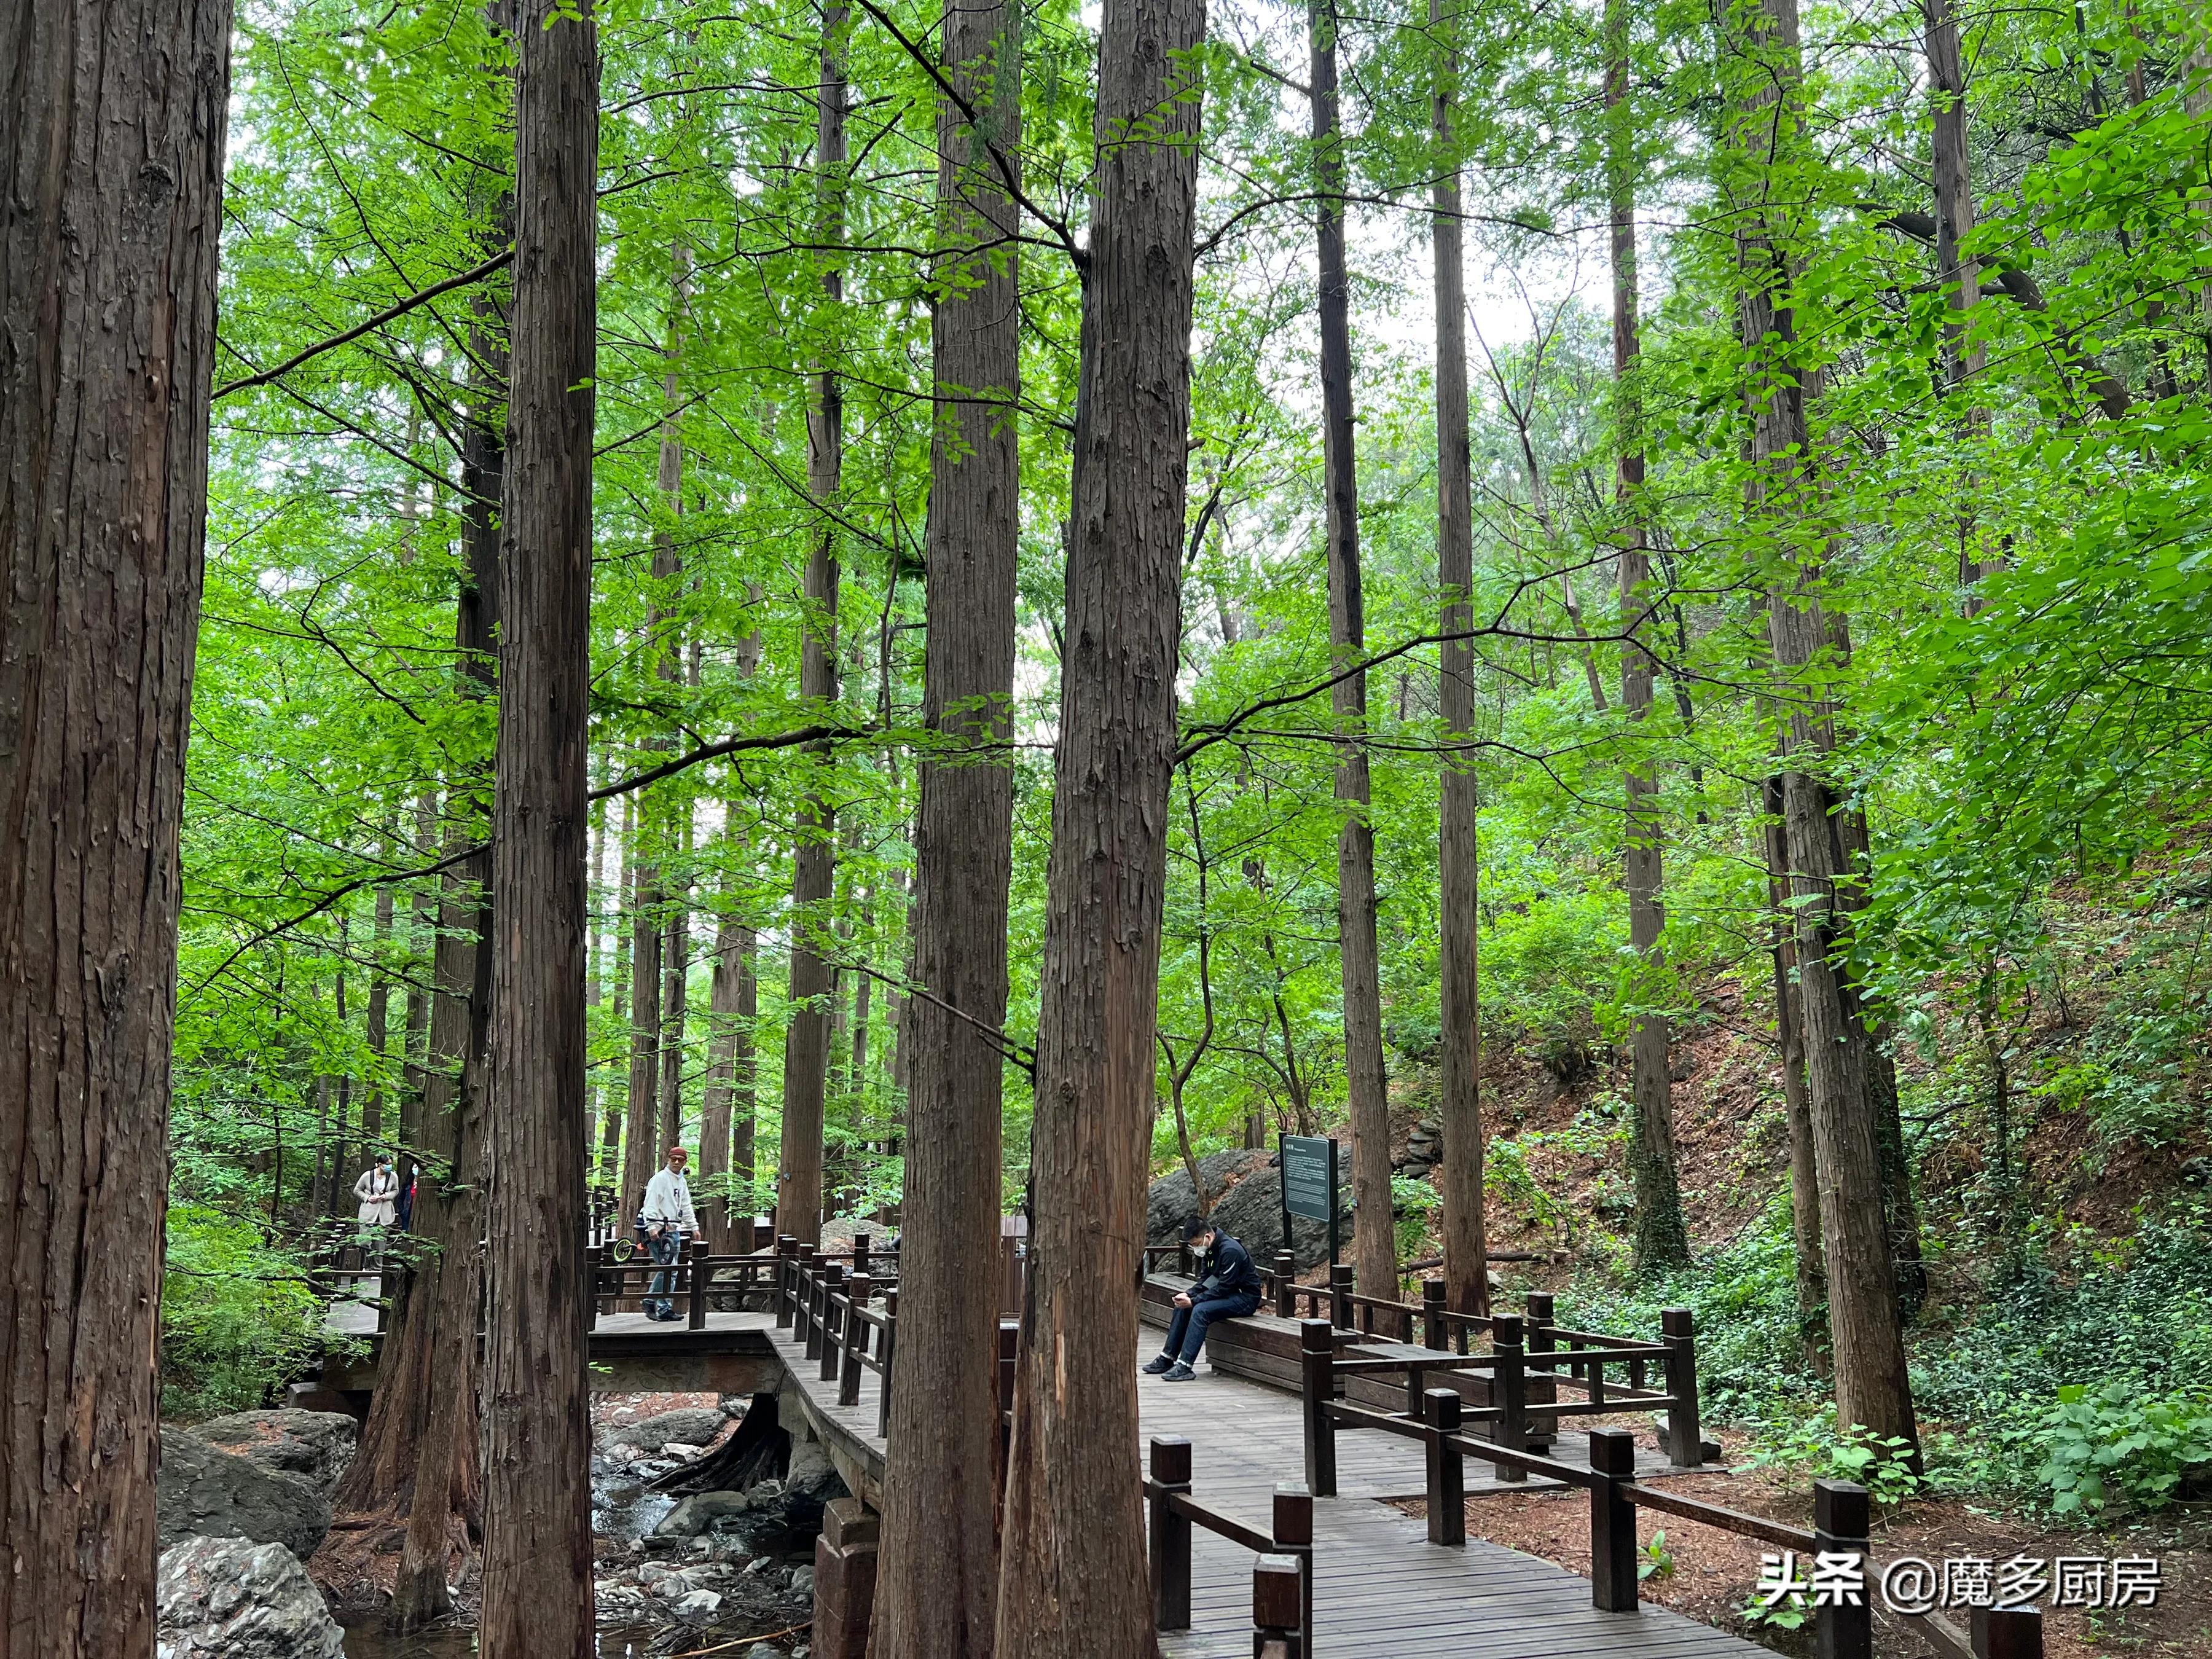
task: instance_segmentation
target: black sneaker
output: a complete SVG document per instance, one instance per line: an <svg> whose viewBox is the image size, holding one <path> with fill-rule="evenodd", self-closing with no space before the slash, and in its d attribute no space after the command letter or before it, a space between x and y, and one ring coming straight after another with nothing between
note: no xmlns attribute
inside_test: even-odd
<svg viewBox="0 0 2212 1659"><path fill-rule="evenodd" d="M1141 1368L1141 1374L1150 1376L1162 1375L1170 1370L1176 1363L1173 1358L1164 1354L1156 1358Z"/></svg>
<svg viewBox="0 0 2212 1659"><path fill-rule="evenodd" d="M1188 1364L1177 1361L1163 1374L1163 1381L1169 1382L1179 1382L1195 1379L1195 1372Z"/></svg>

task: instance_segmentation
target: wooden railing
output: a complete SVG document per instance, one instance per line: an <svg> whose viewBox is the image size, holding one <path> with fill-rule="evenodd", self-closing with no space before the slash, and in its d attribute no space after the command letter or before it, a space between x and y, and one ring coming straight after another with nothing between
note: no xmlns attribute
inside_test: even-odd
<svg viewBox="0 0 2212 1659"><path fill-rule="evenodd" d="M1401 1355L1340 1363L1357 1372L1407 1371L1414 1389L1424 1370L1474 1372L1488 1377L1493 1395L1489 1407L1477 1408L1481 1420L1502 1422L1511 1408L1519 1449L1549 1443L1561 1418L1638 1409L1666 1412L1668 1459L1677 1468L1703 1466L1694 1319L1687 1309L1664 1310L1656 1340L1564 1328L1555 1323L1553 1295L1533 1291L1525 1298L1525 1314L1468 1315L1447 1310L1442 1280L1424 1280L1419 1304L1357 1294L1350 1265L1334 1264L1326 1285L1298 1285L1292 1255L1282 1250L1263 1273L1263 1306L1282 1319L1322 1319L1338 1332L1354 1332L1367 1342L1395 1342L1436 1351L1435 1362ZM1146 1267L1170 1261L1186 1277L1194 1266L1185 1246L1146 1246L1142 1255ZM1562 1405L1563 1389L1581 1397Z"/></svg>
<svg viewBox="0 0 2212 1659"><path fill-rule="evenodd" d="M1148 1510L1150 1576L1156 1629L1167 1632L1191 1628L1192 1530L1194 1525L1255 1552L1253 1609L1255 1654L1299 1659L1312 1653L1313 1557L1313 1497L1304 1485L1286 1482L1275 1488L1269 1531L1264 1532L1200 1502L1193 1495L1192 1443L1186 1438L1155 1437L1150 1443L1149 1468L1144 1488Z"/></svg>
<svg viewBox="0 0 2212 1659"><path fill-rule="evenodd" d="M1713 1526L1837 1565L1838 1557L1856 1560L1862 1589L1856 1607L1835 1600L1814 1609L1822 1659L1872 1659L1871 1587L1867 1572L1869 1501L1865 1487L1844 1480L1814 1482L1814 1526L1808 1531L1638 1482L1632 1437L1626 1430L1592 1426L1587 1466L1532 1454L1522 1444L1527 1380L1517 1318L1500 1314L1492 1319L1493 1353L1488 1356L1441 1355L1434 1361L1338 1359L1333 1328L1323 1320L1304 1321L1301 1346L1307 1484L1316 1498L1335 1495L1335 1437L1341 1429L1376 1430L1420 1441L1425 1451L1425 1504L1430 1541L1449 1547L1466 1544L1464 1462L1470 1455L1488 1462L1504 1480L1546 1475L1589 1492L1593 1603L1600 1611L1632 1612L1638 1604L1637 1507ZM1339 1379L1395 1370L1407 1375L1407 1410L1393 1413L1339 1399ZM1499 1404L1470 1410L1455 1389L1421 1387L1428 1372L1470 1369L1491 1361ZM1559 1415L1616 1408L1601 1397L1555 1408ZM1474 1439L1463 1431L1478 1420L1498 1425L1496 1439ZM1581 1362L1601 1370L1613 1355L1593 1349L1582 1352Z"/></svg>

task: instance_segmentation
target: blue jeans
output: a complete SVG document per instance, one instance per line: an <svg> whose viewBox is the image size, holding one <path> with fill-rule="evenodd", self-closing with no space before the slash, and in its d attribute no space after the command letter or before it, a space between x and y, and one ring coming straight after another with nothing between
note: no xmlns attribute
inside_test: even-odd
<svg viewBox="0 0 2212 1659"><path fill-rule="evenodd" d="M1249 1316L1257 1310L1261 1298L1257 1292L1243 1292L1195 1302L1191 1308L1177 1308L1174 1310L1164 1352L1188 1365L1194 1363L1200 1352L1209 1326L1216 1321Z"/></svg>
<svg viewBox="0 0 2212 1659"><path fill-rule="evenodd" d="M677 1275L674 1267L670 1264L653 1274L642 1308L648 1316L673 1317L675 1310L671 1297ZM681 1248L682 1235L672 1228L656 1237L647 1237L648 1258L654 1263L675 1264Z"/></svg>

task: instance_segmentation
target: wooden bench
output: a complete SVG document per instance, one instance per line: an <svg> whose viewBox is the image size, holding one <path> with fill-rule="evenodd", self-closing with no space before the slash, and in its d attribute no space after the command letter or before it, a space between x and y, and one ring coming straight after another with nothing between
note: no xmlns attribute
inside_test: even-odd
<svg viewBox="0 0 2212 1659"><path fill-rule="evenodd" d="M1219 1371L1294 1393L1301 1387L1299 1322L1261 1312L1240 1318L1217 1322L1209 1327L1205 1356ZM1189 1289L1194 1281L1179 1274L1155 1274L1146 1277L1140 1290L1139 1315L1144 1324L1165 1331L1174 1315L1173 1297ZM1349 1349L1359 1342L1356 1332L1339 1333L1340 1346Z"/></svg>

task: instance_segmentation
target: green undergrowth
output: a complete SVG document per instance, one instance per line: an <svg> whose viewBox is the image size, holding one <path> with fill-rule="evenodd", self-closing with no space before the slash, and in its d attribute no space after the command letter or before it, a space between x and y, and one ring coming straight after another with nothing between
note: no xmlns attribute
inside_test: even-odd
<svg viewBox="0 0 2212 1659"><path fill-rule="evenodd" d="M304 1264L283 1249L270 1246L258 1226L210 1207L174 1204L168 1212L161 1341L163 1416L189 1419L260 1407L326 1346L319 1300L306 1280Z"/></svg>

